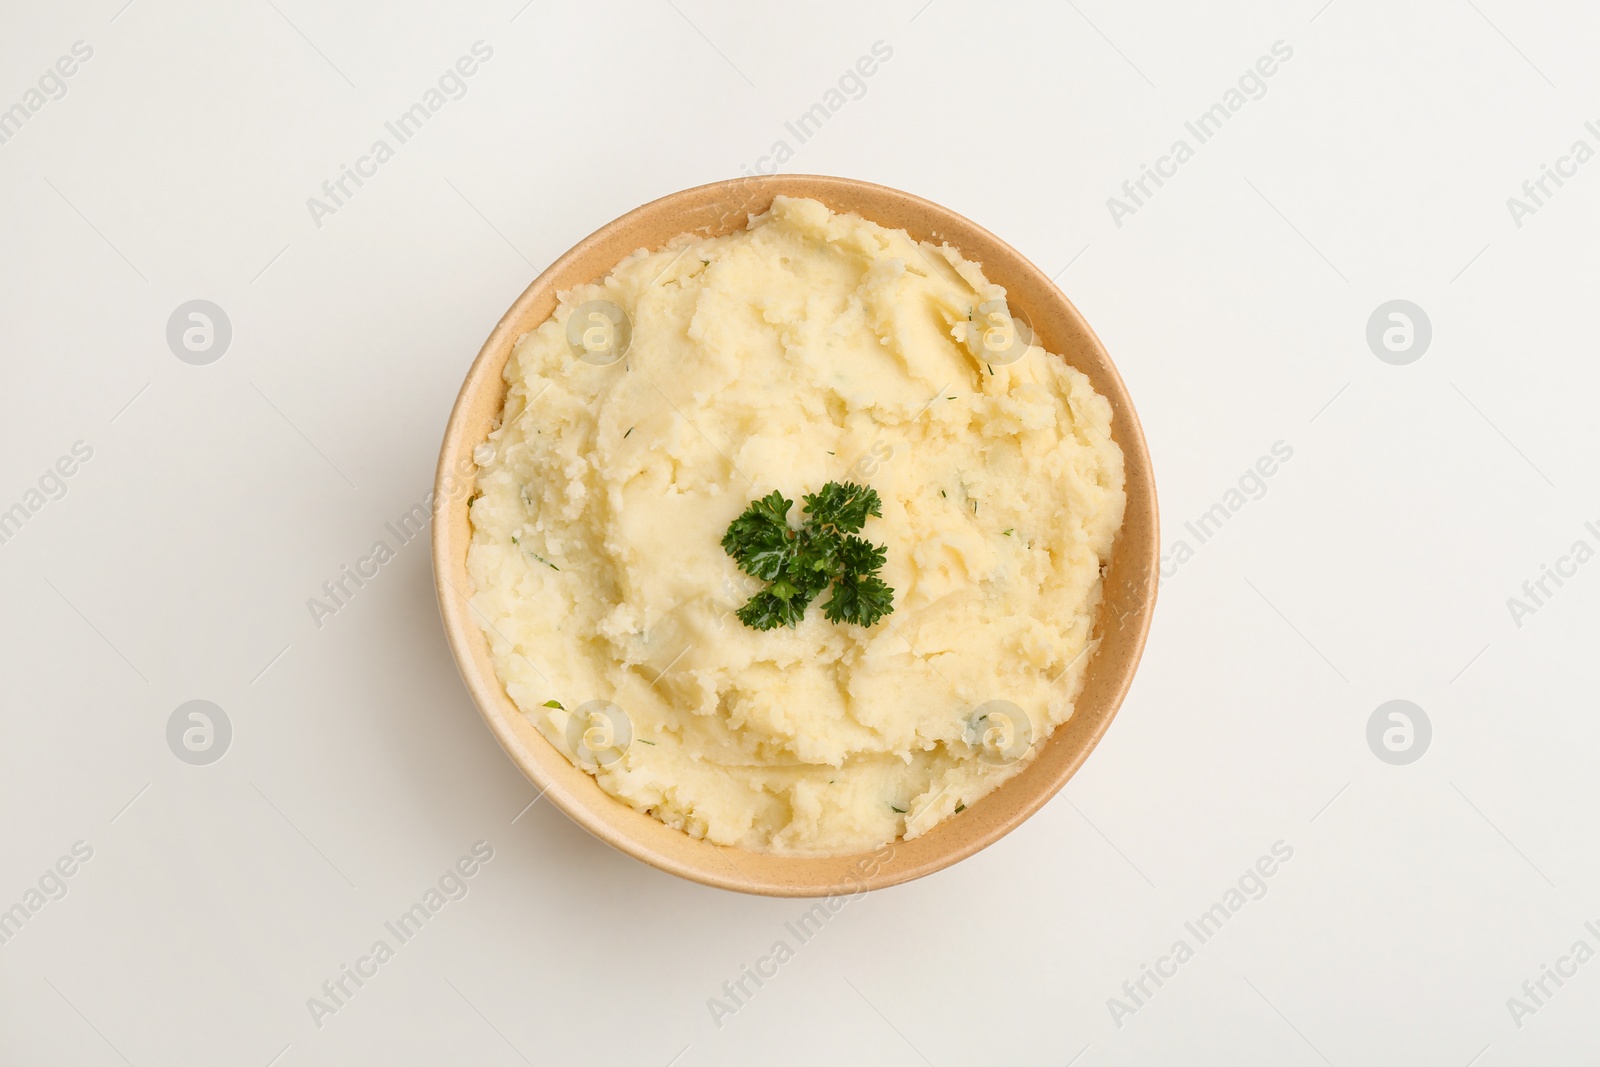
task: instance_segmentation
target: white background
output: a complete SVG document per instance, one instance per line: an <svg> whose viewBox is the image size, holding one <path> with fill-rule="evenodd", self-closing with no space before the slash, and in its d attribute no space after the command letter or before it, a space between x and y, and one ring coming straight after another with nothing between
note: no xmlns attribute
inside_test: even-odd
<svg viewBox="0 0 1600 1067"><path fill-rule="evenodd" d="M1587 165L1518 228L1505 202L1600 119L1599 14L1587 6L1481 0L985 5L946 0L783 8L694 0L587 5L501 0L448 5L146 0L21 5L0 12L0 108L14 104L80 39L94 55L0 150L0 509L16 504L78 440L94 455L0 550L4 729L0 750L0 909L19 903L75 841L94 854L0 951L0 1063L10 1064L978 1064L1567 1065L1599 1057L1600 961L1587 964L1518 1027L1506 1002L1600 921L1595 637L1600 564L1587 565L1518 628L1505 602L1600 520L1593 348L1600 162ZM488 329L539 269L600 224L660 194L741 173L782 137L797 149L785 170L858 176L913 191L979 220L1053 274L1102 336L1135 396L1156 459L1167 547L1279 440L1294 457L1166 582L1141 673L1115 725L1083 771L1027 826L953 870L851 903L720 1028L707 1005L810 905L717 892L654 871L585 836L536 794L495 745L459 683L436 618L426 540L419 537L319 630L305 603L427 493L448 406ZM495 858L320 1028L306 1003L479 840ZM1116 226L1105 203L1281 39L1294 56L1146 205ZM316 226L306 203L480 39L494 56L347 204ZM1279 840L1294 856L1170 981L1118 1025L1108 1004ZM1426 309L1434 340L1419 362L1393 367L1367 348L1367 317L1395 297ZM1391 767L1367 748L1368 716L1396 697L1422 706L1435 734L1422 760ZM226 309L234 340L218 362L193 367L167 348L167 317L195 297ZM234 727L224 759L191 767L167 748L167 718L191 698L216 702ZM893 56L806 145L784 130L879 40Z"/></svg>

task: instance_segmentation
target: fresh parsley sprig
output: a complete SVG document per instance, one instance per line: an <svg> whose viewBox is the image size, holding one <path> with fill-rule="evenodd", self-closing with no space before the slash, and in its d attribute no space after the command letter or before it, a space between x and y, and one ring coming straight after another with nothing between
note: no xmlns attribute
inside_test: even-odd
<svg viewBox="0 0 1600 1067"><path fill-rule="evenodd" d="M880 496L874 489L849 483L828 482L819 493L803 495L803 511L810 517L798 529L790 527L787 516L794 503L776 491L752 502L728 527L721 545L745 573L772 584L752 597L736 614L746 625L759 630L797 626L811 601L832 584L831 596L823 605L824 616L835 623L847 622L869 627L893 610L893 590L877 574L886 561L886 547L857 536L869 516L882 517Z"/></svg>

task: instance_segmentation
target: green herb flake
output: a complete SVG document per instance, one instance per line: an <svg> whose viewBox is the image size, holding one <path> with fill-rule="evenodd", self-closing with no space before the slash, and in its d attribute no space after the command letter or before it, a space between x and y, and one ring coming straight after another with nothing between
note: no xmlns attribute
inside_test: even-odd
<svg viewBox="0 0 1600 1067"><path fill-rule="evenodd" d="M1011 529L1006 529L1003 533L1004 536L1012 536L1014 531Z"/></svg>
<svg viewBox="0 0 1600 1067"><path fill-rule="evenodd" d="M552 699L545 702L542 706L560 710L565 710L563 705L557 700Z"/></svg>
<svg viewBox="0 0 1600 1067"><path fill-rule="evenodd" d="M528 553L540 562L559 572L560 568L548 560L536 553Z"/></svg>
<svg viewBox="0 0 1600 1067"><path fill-rule="evenodd" d="M994 376L994 372L992 366L992 365L986 363L985 365L989 372L990 376Z"/></svg>
<svg viewBox="0 0 1600 1067"><path fill-rule="evenodd" d="M647 744L652 746L656 746L657 742L647 740L642 738L637 739L643 744Z"/></svg>
<svg viewBox="0 0 1600 1067"><path fill-rule="evenodd" d="M624 439L631 435L631 434L636 427L631 427L624 433Z"/></svg>
<svg viewBox="0 0 1600 1067"><path fill-rule="evenodd" d="M958 814L965 810L966 806L964 802L958 804L953 812Z"/></svg>
<svg viewBox="0 0 1600 1067"><path fill-rule="evenodd" d="M892 805L891 806L891 810L897 813L902 814L906 814L906 809L901 809Z"/></svg>
<svg viewBox="0 0 1600 1067"><path fill-rule="evenodd" d="M809 516L798 529L789 526L788 515L795 503L776 491L754 501L728 526L721 545L745 573L772 584L752 597L735 613L746 626L759 630L798 625L811 601L831 586L831 596L823 606L824 617L835 623L847 622L869 627L893 611L893 590L877 574L886 561L887 549L857 535L869 517L882 517L881 499L874 489L849 483L828 482L818 493L804 495L803 511Z"/></svg>
<svg viewBox="0 0 1600 1067"><path fill-rule="evenodd" d="M947 492L941 489L940 494L942 498L947 498Z"/></svg>

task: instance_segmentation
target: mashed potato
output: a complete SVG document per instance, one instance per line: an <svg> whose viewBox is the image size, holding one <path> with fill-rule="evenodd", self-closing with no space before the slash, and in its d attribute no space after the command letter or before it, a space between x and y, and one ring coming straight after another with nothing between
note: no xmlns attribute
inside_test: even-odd
<svg viewBox="0 0 1600 1067"><path fill-rule="evenodd" d="M848 852L922 834L1014 775L1072 712L1090 650L1103 569L1124 513L1123 455L1110 438L1111 406L1063 359L1010 339L1003 292L959 254L806 200L780 197L744 230L718 239L681 238L662 251L634 253L601 282L566 293L552 319L520 338L504 374L510 388L500 425L477 451L479 496L471 503L473 603L509 696L545 737L618 799L698 838L770 852ZM894 612L869 628L825 620L818 598L797 627L753 631L732 613L764 585L741 573L719 543L730 522L754 499L775 490L798 502L831 480L869 485L881 494L883 517L869 519L862 535L888 549L882 576L894 589Z"/></svg>

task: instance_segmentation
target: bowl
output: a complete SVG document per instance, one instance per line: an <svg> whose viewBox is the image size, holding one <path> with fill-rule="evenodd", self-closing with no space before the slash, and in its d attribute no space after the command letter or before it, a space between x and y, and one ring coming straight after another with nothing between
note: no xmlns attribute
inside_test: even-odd
<svg viewBox="0 0 1600 1067"><path fill-rule="evenodd" d="M949 209L893 188L840 177L776 174L729 180L676 192L631 211L582 240L535 279L495 326L469 370L446 427L432 501L433 565L444 631L465 685L499 744L547 800L600 840L665 872L718 888L774 896L845 896L906 882L950 866L1000 839L1042 807L1075 773L1107 730L1132 682L1145 643L1157 591L1159 537L1156 495L1147 446L1127 388L1098 339L1078 311L1044 272L993 234ZM1113 436L1125 460L1126 511L1105 576L1105 592L1096 626L1098 640L1072 718L1054 730L1025 768L994 791L913 841L896 840L867 853L828 856L767 854L696 839L610 797L523 718L497 677L485 637L468 601L474 589L465 564L471 536L467 505L475 487L474 451L496 424L507 388L502 373L518 338L547 319L557 307L557 293L605 276L621 259L641 248L658 249L682 233L718 236L743 228L749 215L763 213L778 194L809 198L925 240L948 243L981 264L988 278L1006 288L1009 305L1030 323L1040 345L1080 369L1113 407Z"/></svg>

